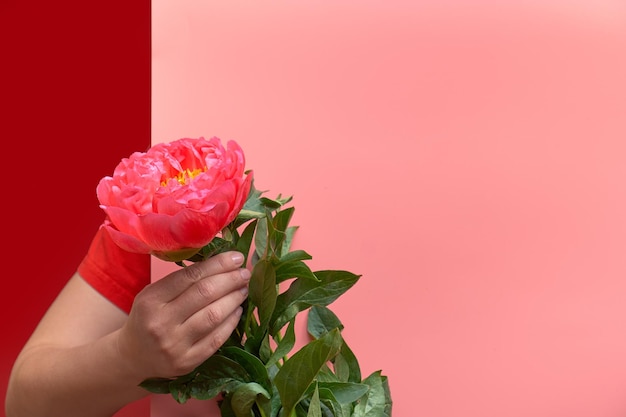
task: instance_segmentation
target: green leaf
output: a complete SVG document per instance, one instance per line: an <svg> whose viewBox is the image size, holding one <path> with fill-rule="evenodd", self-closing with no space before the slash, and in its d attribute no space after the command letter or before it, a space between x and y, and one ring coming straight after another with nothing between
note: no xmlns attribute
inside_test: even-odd
<svg viewBox="0 0 626 417"><path fill-rule="evenodd" d="M244 382L248 382L249 376L245 369L236 362L221 355L217 354L210 357L198 367L188 374L177 377L172 379L154 378L143 381L140 385L151 392L164 394L169 392L175 400L181 404L186 402L189 398L204 399L209 399L213 398L221 392L228 392Z"/></svg>
<svg viewBox="0 0 626 417"><path fill-rule="evenodd" d="M268 214L267 218L272 220L266 223L267 227L267 240L271 251L268 252L267 245L266 246L266 256L272 255L280 258L283 254L288 252L291 241L295 232L293 228L287 227L295 209L291 207L277 212L273 218Z"/></svg>
<svg viewBox="0 0 626 417"><path fill-rule="evenodd" d="M145 389L150 392L158 394L166 394L170 393L169 385L172 379L168 378L151 378L140 382L139 386Z"/></svg>
<svg viewBox="0 0 626 417"><path fill-rule="evenodd" d="M282 245L286 238L285 232L279 230L275 230L268 222L268 232L269 250L266 254L266 256L278 257L282 250Z"/></svg>
<svg viewBox="0 0 626 417"><path fill-rule="evenodd" d="M194 371L188 374L180 376L174 379L170 379L170 381L168 384L168 391L164 392L171 394L174 399L181 404L186 402L190 397L189 388L189 382L193 381L196 376L196 372Z"/></svg>
<svg viewBox="0 0 626 417"><path fill-rule="evenodd" d="M239 226L249 220L261 218L265 217L265 212L263 211L257 211L246 209L242 209L238 214L237 220L239 223Z"/></svg>
<svg viewBox="0 0 626 417"><path fill-rule="evenodd" d="M258 356L263 363L266 363L269 359L272 353L272 347L271 347L269 334L266 332L263 336L261 342L261 346L260 344Z"/></svg>
<svg viewBox="0 0 626 417"><path fill-rule="evenodd" d="M267 259L260 259L253 268L251 278L249 284L249 297L252 303L257 306L259 319L259 333L265 333L276 304L278 293L276 283L276 274L273 265Z"/></svg>
<svg viewBox="0 0 626 417"><path fill-rule="evenodd" d="M266 363L266 367L269 368L275 364L289 353L295 344L296 340L295 333L295 317L289 324L286 331L284 335L278 344L274 352L271 356Z"/></svg>
<svg viewBox="0 0 626 417"><path fill-rule="evenodd" d="M335 397L333 392L326 388L320 386L319 390L321 402L331 409L333 417L350 417L352 410L352 404L343 404L338 401Z"/></svg>
<svg viewBox="0 0 626 417"><path fill-rule="evenodd" d="M181 394L186 395L186 398L192 398L200 400L209 400L214 398L222 392L231 392L244 382L237 380L226 380L217 388L214 381L210 381L206 379L201 379L184 386L184 390L179 389L172 386L172 394L178 402L183 403L180 397Z"/></svg>
<svg viewBox="0 0 626 417"><path fill-rule="evenodd" d="M381 375L381 371L376 371L366 378L363 383L368 385L370 388L367 394L365 394L354 408L353 417L391 417L392 402L388 385L387 377Z"/></svg>
<svg viewBox="0 0 626 417"><path fill-rule="evenodd" d="M267 338L267 332L261 332L257 326L250 325L250 333L245 340L244 349L248 352L260 358L264 355L264 345ZM254 323L257 321L253 318L250 323Z"/></svg>
<svg viewBox="0 0 626 417"><path fill-rule="evenodd" d="M355 355L344 339L344 343L342 346L339 354L333 363L335 371L342 382L357 382L361 381L361 372L359 363Z"/></svg>
<svg viewBox="0 0 626 417"><path fill-rule="evenodd" d="M249 376L249 380L258 383L267 391L271 391L271 384L267 370L263 362L256 356L238 347L225 347L220 350L220 354L235 361L245 369Z"/></svg>
<svg viewBox="0 0 626 417"><path fill-rule="evenodd" d="M308 321L307 328L309 333L313 338L317 338L329 331L335 328L343 330L344 326L336 315L331 310L326 307L316 305L312 306L308 314ZM356 357L344 339L340 353L333 361L334 369L338 380L344 382L361 382L361 376L360 367Z"/></svg>
<svg viewBox="0 0 626 417"><path fill-rule="evenodd" d="M300 400L309 386L314 380L321 368L339 352L342 342L341 334L337 329L330 332L321 338L313 341L304 346L285 362L278 372L274 380L274 383L280 395L283 408L282 413L282 417L289 417L295 406Z"/></svg>
<svg viewBox="0 0 626 417"><path fill-rule="evenodd" d="M287 197L283 197L280 193L276 198L272 199L266 197L262 197L259 199L262 204L268 209L275 210L286 204L292 200L291 196Z"/></svg>
<svg viewBox="0 0 626 417"><path fill-rule="evenodd" d="M385 416L391 416L392 412L392 406L393 402L391 397L391 393L389 385L388 377L383 375L380 376L382 383L382 385L385 396L385 404L384 409L383 411Z"/></svg>
<svg viewBox="0 0 626 417"><path fill-rule="evenodd" d="M235 361L219 354L214 354L206 360L192 372L193 380L186 382L180 378L176 380L180 383L192 398L203 399L211 399L223 391L228 392L241 383L246 383L251 381L247 370ZM180 388L179 391L184 392ZM174 385L175 381L171 383Z"/></svg>
<svg viewBox="0 0 626 417"><path fill-rule="evenodd" d="M276 213L273 220L274 229L282 232L286 232L287 228L295 210L295 207L289 207Z"/></svg>
<svg viewBox="0 0 626 417"><path fill-rule="evenodd" d="M362 383L327 382L318 382L320 390L323 388L332 392L334 399L341 404L350 404L356 401L366 394L370 388L368 384Z"/></svg>
<svg viewBox="0 0 626 417"><path fill-rule="evenodd" d="M252 416L252 407L259 401L259 397L262 397L269 401L271 395L260 385L253 382L251 383L240 385L233 393L230 401L232 409L236 417L248 417Z"/></svg>
<svg viewBox="0 0 626 417"><path fill-rule="evenodd" d="M345 359L340 353L334 358L333 362L333 366L334 372L339 382L350 382L350 368Z"/></svg>
<svg viewBox="0 0 626 417"><path fill-rule="evenodd" d="M319 382L340 382L336 375L333 372L326 363L320 370L320 371L315 379Z"/></svg>
<svg viewBox="0 0 626 417"><path fill-rule="evenodd" d="M285 234L285 239L282 245L281 251L277 255L280 257L282 257L288 253L291 247L295 234L299 228L298 226L290 226L286 229Z"/></svg>
<svg viewBox="0 0 626 417"><path fill-rule="evenodd" d="M256 230L257 220L256 220L247 225L246 227L238 240L236 244L235 249L240 252L244 255L244 260L243 265L246 265L255 231Z"/></svg>
<svg viewBox="0 0 626 417"><path fill-rule="evenodd" d="M232 249L232 242L226 240L219 237L214 237L208 244L203 247L196 253L188 258L186 259L192 262L199 262L207 259L210 257L229 250Z"/></svg>
<svg viewBox="0 0 626 417"><path fill-rule="evenodd" d="M331 271L318 271L314 273L318 277L319 281L315 281L308 279L299 279L294 280L286 291L278 296L273 315L270 322L271 332L274 333L281 328L297 314L313 305L318 305L325 306L331 303L348 290L357 282L360 277L350 272L344 271Z"/></svg>
<svg viewBox="0 0 626 417"><path fill-rule="evenodd" d="M337 417L343 416L347 417L351 416L355 402L368 392L369 386L365 384L355 383L325 382L318 380L316 385L319 390L319 395L322 403L332 410L332 416ZM304 397L312 396L313 386L310 386Z"/></svg>
<svg viewBox="0 0 626 417"><path fill-rule="evenodd" d="M303 250L294 250L296 251L289 252L281 256L280 260L278 261L281 263L285 263L293 261L299 261L308 260L312 259L312 256Z"/></svg>
<svg viewBox="0 0 626 417"><path fill-rule="evenodd" d="M242 208L237 215L236 219L232 223L235 228L237 228L248 221L252 219L264 218L266 214L266 210L260 199L262 194L262 192L256 189L252 186L248 195L248 197Z"/></svg>
<svg viewBox="0 0 626 417"><path fill-rule="evenodd" d="M320 404L319 393L317 385L315 385L315 387L309 406L307 417L322 417L321 406Z"/></svg>
<svg viewBox="0 0 626 417"><path fill-rule="evenodd" d="M245 210L265 212L264 207L261 203L260 199L262 195L265 191L261 191L257 189L254 184L254 179L250 188L249 193L243 206L242 211Z"/></svg>
<svg viewBox="0 0 626 417"><path fill-rule="evenodd" d="M258 258L263 258L266 254L268 238L268 223L267 218L263 218L258 220L256 228L256 232L254 237L255 251Z"/></svg>
<svg viewBox="0 0 626 417"><path fill-rule="evenodd" d="M278 417L279 414L282 407L281 403L281 399L276 386L277 385L273 384L270 402L270 412L269 417ZM278 369L274 367L270 370L270 374L274 369Z"/></svg>
<svg viewBox="0 0 626 417"><path fill-rule="evenodd" d="M231 402L232 394L227 394L223 399L222 401L218 402L220 411L220 417L236 417L236 416L232 408Z"/></svg>
<svg viewBox="0 0 626 417"><path fill-rule="evenodd" d="M310 335L316 339L331 330L336 328L342 331L344 327L339 319L331 310L326 307L318 305L313 305L308 314L307 330Z"/></svg>
<svg viewBox="0 0 626 417"><path fill-rule="evenodd" d="M273 210L280 208L283 204L284 203L279 200L275 200L265 197L261 197L260 200L264 207Z"/></svg>
<svg viewBox="0 0 626 417"><path fill-rule="evenodd" d="M292 278L302 278L311 279L315 281L320 281L317 277L305 263L301 261L292 261L285 263L280 262L276 268L276 282L279 283Z"/></svg>
<svg viewBox="0 0 626 417"><path fill-rule="evenodd" d="M310 400L309 398L305 398L296 405L295 410L295 417L307 417L308 412L309 408ZM336 417L332 409L327 406L324 402L320 401L321 417Z"/></svg>

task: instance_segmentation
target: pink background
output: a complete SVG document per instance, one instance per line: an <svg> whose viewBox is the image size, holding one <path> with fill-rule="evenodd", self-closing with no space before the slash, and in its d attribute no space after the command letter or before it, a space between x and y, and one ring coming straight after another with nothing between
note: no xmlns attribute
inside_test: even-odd
<svg viewBox="0 0 626 417"><path fill-rule="evenodd" d="M389 377L394 403L394 416L464 417L621 417L626 415L626 163L626 3L620 0L556 1L329 1L224 2L152 0L152 143L186 137L215 136L240 142L260 188L295 196L295 223L301 226L295 245L312 253L314 269L347 269L364 276L355 287L331 306L346 326L344 335L360 360L364 375L380 369ZM165 398L154 399L153 415L184 415ZM163 265L155 264L154 277L163 275Z"/></svg>

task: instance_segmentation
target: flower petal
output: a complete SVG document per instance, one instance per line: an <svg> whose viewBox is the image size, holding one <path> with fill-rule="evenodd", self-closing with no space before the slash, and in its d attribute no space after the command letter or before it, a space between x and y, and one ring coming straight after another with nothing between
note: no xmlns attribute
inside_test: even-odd
<svg viewBox="0 0 626 417"><path fill-rule="evenodd" d="M125 233L119 231L113 227L112 223L106 221L103 226L109 234L111 238L118 246L127 251L133 253L147 254L151 253L151 248L143 242L135 237Z"/></svg>
<svg viewBox="0 0 626 417"><path fill-rule="evenodd" d="M201 247L207 244L228 224L227 219L229 208L228 202L224 201L216 204L213 209L207 212L198 212L190 209L182 210L174 216L174 220L171 225L171 232L175 239L184 247Z"/></svg>

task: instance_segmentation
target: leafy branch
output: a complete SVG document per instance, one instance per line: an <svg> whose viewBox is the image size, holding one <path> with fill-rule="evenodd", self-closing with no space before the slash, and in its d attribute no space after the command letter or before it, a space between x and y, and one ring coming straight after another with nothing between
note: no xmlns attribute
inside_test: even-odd
<svg viewBox="0 0 626 417"><path fill-rule="evenodd" d="M306 262L313 258L305 250L291 250L291 244L298 227L289 225L295 208L286 206L293 198L279 196L269 199L253 185L245 204L235 220L207 245L185 261L196 262L226 251L236 250L244 254L246 264L252 267L249 293L240 322L224 346L190 373L174 378L151 378L140 385L150 392L170 395L181 404L191 398L203 400L217 398L222 417L391 417L392 402L387 377L377 371L362 379L358 360L342 336L343 325L328 306L355 285L361 276L342 270L312 271ZM307 310L307 328L311 339L301 348L292 354L296 342L295 331L296 317ZM184 268L185 260L176 263Z"/></svg>

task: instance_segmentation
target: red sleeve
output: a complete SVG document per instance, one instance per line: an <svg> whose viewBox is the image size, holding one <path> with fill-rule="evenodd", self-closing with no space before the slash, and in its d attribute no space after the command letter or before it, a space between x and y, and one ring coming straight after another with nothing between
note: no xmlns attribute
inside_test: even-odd
<svg viewBox="0 0 626 417"><path fill-rule="evenodd" d="M105 229L101 227L94 236L87 254L79 265L78 272L81 277L102 295L125 312L129 313L135 297L150 281L150 255L130 253L122 249L113 242Z"/></svg>

